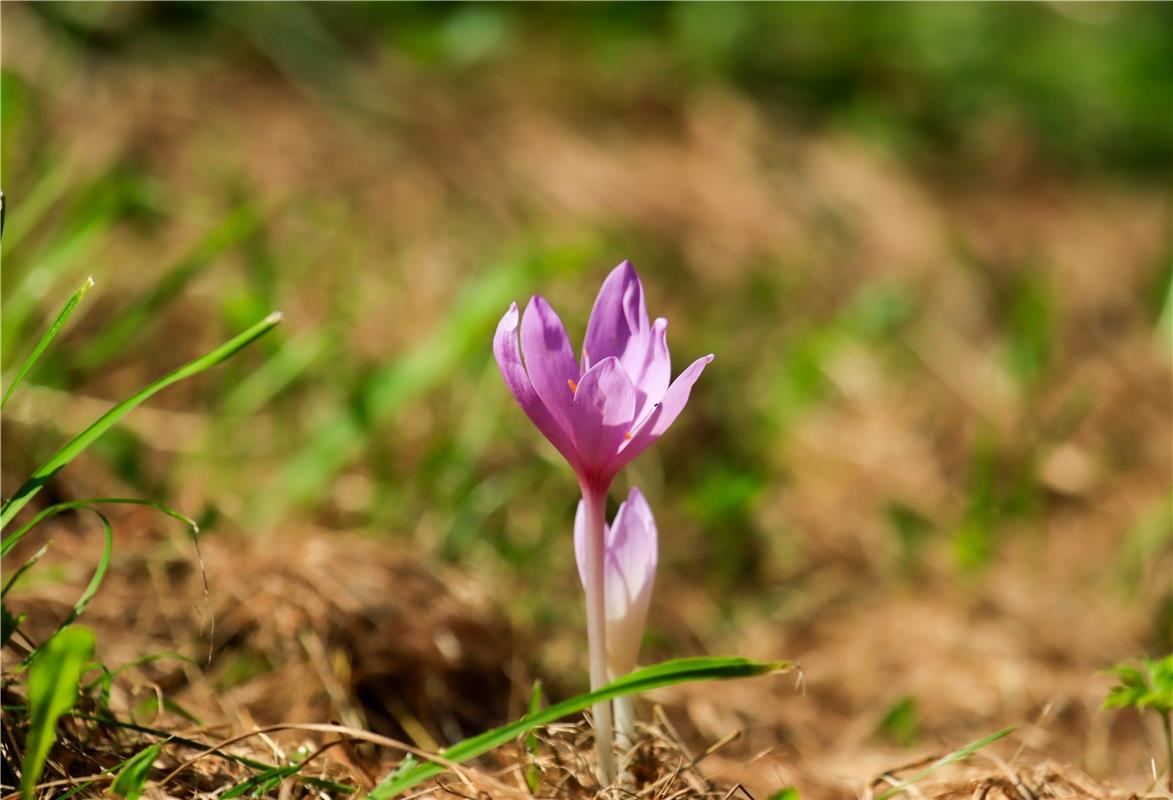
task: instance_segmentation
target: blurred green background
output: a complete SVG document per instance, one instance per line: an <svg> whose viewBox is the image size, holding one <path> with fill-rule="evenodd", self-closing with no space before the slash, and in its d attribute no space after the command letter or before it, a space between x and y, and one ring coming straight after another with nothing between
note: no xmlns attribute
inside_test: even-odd
<svg viewBox="0 0 1173 800"><path fill-rule="evenodd" d="M3 479L12 487L62 439L111 401L279 308L287 323L229 364L167 393L55 481L48 499L114 491L162 498L199 516L208 530L356 529L501 585L514 617L544 637L579 625L569 534L576 494L570 473L513 404L490 357L491 332L510 301L546 295L579 342L598 283L624 257L641 270L652 315L668 316L676 370L707 351L718 354L676 427L620 480L644 486L660 519L663 574L649 642L660 656L731 642L764 619L797 648L813 618L880 592L935 591L936 581L1022 588L1040 618L1108 608L1119 623L1069 658L1085 668L1168 645L1170 432L1170 182L1173 159L1173 7L1167 4L390 4L6 3L3 75L3 364L10 370L66 296L90 273L98 288L4 423Z"/></svg>
<svg viewBox="0 0 1173 800"><path fill-rule="evenodd" d="M799 465L788 432L798 419L841 400L826 364L862 347L887 382L923 381L907 344L943 275L959 270L979 293L982 344L1005 351L995 367L1024 404L1064 361L1065 266L1028 246L995 260L972 250L945 211L940 245L935 265L873 262L850 215L876 216L901 189L862 176L840 209L820 193L738 208L740 190L802 195L814 179L804 154L813 139L863 151L825 169L851 172L850 158L870 158L932 194L1001 191L1038 180L1091 182L1090 195L1136 190L1164 197L1173 160L1171 9L1163 5L885 6L682 4L584 6L95 4L10 5L3 87L3 176L10 209L4 244L4 364L13 364L52 308L87 274L96 275L99 299L37 380L43 388L108 398L278 307L290 318L284 333L179 397L153 433L119 432L101 446L118 478L142 493L172 495L191 485L211 516L223 509L245 526L302 518L416 538L447 558L495 558L513 570L563 544L572 486L513 408L487 356L492 327L507 302L538 291L552 298L577 338L604 270L625 256L643 270L653 312L670 315L678 367L704 350L721 356L678 431L633 471L672 499L663 513L687 519L719 568L708 577L741 585L763 545L757 504ZM1027 468L992 475L1003 444L990 432L965 469L976 496L962 529L991 527L997 514L1030 512L1034 478ZM691 198L640 198L606 171L679 154L702 173L683 178ZM1133 267L1136 310L1151 326L1168 300L1168 247ZM509 161L515 147L540 147L549 136L551 176ZM57 432L20 432L34 438L6 459L9 470L39 456ZM911 547L920 518L899 505L893 516L901 543ZM647 169L676 195L671 163ZM893 227L925 223L889 207Z"/></svg>

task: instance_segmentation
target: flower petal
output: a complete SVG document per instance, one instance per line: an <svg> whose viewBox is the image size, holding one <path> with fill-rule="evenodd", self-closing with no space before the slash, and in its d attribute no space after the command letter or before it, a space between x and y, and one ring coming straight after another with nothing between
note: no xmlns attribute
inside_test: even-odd
<svg viewBox="0 0 1173 800"><path fill-rule="evenodd" d="M586 576L586 533L585 510L583 501L580 499L577 506L574 523L574 545L576 562L581 582L585 590L587 581ZM611 527L604 523L604 543L609 539Z"/></svg>
<svg viewBox="0 0 1173 800"><path fill-rule="evenodd" d="M574 397L571 415L571 429L581 463L588 474L583 476L597 481L605 487L614 475L605 471L629 435L634 418L635 390L627 373L617 358L609 357L596 364L579 380Z"/></svg>
<svg viewBox="0 0 1173 800"><path fill-rule="evenodd" d="M653 580L657 559L657 531L653 515L645 497L638 488L632 487L627 500L620 505L606 538L606 549L608 557L608 566L618 570L623 577L624 591L617 590L614 600L617 609L623 608L626 603L642 592L647 584ZM612 595L608 589L608 603L612 603Z"/></svg>
<svg viewBox="0 0 1173 800"><path fill-rule="evenodd" d="M606 551L607 563L604 585L607 613L607 642L609 666L614 675L625 674L634 668L643 634L653 585L658 553L656 527L650 508L641 492L633 487L626 502L621 504L608 534Z"/></svg>
<svg viewBox="0 0 1173 800"><path fill-rule="evenodd" d="M667 341L667 320L659 317L652 326L648 341L648 345L639 371L633 375L633 382L637 391L637 404L636 415L637 425L662 400L671 380L671 364Z"/></svg>
<svg viewBox="0 0 1173 800"><path fill-rule="evenodd" d="M584 501L580 499L577 505L574 523L574 545L576 562L581 583L585 590L587 582L586 571L586 545L585 516Z"/></svg>
<svg viewBox="0 0 1173 800"><path fill-rule="evenodd" d="M584 343L582 365L583 371L609 357L618 358L630 376L634 377L641 368L648 348L649 322L641 282L633 266L626 259L614 269L605 280L597 296L589 319Z"/></svg>
<svg viewBox="0 0 1173 800"><path fill-rule="evenodd" d="M572 401L580 375L566 331L558 316L545 300L539 296L533 296L527 306L521 322L521 348L525 361L525 367L535 391L553 417L568 434L572 434L570 422Z"/></svg>
<svg viewBox="0 0 1173 800"><path fill-rule="evenodd" d="M620 505L612 525L605 527L605 558L604 581L607 651L610 672L616 677L627 673L635 666L646 623L658 557L657 529L650 508L641 492L633 487L627 500ZM584 506L580 499L575 517L574 544L580 580L585 588L586 531Z"/></svg>
<svg viewBox="0 0 1173 800"><path fill-rule="evenodd" d="M687 404L692 387L699 378L705 366L714 359L714 355L710 354L695 361L678 376L667 389L661 401L639 425L634 432L632 438L620 451L612 468L615 473L658 439L672 424Z"/></svg>
<svg viewBox="0 0 1173 800"><path fill-rule="evenodd" d="M527 371L523 365L518 345L518 312L516 304L512 303L498 324L494 338L493 353L506 384L526 414L540 431L577 470L577 455L568 431L555 419L535 391Z"/></svg>

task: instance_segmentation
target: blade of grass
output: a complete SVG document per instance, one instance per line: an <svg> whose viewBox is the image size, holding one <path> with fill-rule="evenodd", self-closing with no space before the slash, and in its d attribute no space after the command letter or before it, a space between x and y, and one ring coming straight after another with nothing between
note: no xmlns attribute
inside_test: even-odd
<svg viewBox="0 0 1173 800"><path fill-rule="evenodd" d="M720 680L758 676L782 672L791 668L790 662L757 662L741 658L713 657L695 657L678 659L637 670L597 690L562 701L510 723L465 740L444 750L440 755L447 761L461 763L509 742L534 727L547 724L589 707L595 703L680 683L707 680ZM445 771L444 765L429 761L401 774L394 774L374 788L368 796L368 800L387 800Z"/></svg>
<svg viewBox="0 0 1173 800"><path fill-rule="evenodd" d="M0 602L0 647L7 645L8 641L16 632L27 617L25 614L14 615Z"/></svg>
<svg viewBox="0 0 1173 800"><path fill-rule="evenodd" d="M48 551L51 546L52 542L47 542L20 567L11 575L0 591L0 600L4 597L17 582L22 575L39 561Z"/></svg>
<svg viewBox="0 0 1173 800"><path fill-rule="evenodd" d="M101 685L105 685L124 671L157 662L166 659L172 659L196 666L200 663L195 659L173 651L161 651L154 653L148 654L124 663L113 669L102 667L102 674L87 683L85 687L89 691Z"/></svg>
<svg viewBox="0 0 1173 800"><path fill-rule="evenodd" d="M178 368L117 405L68 442L35 471L32 475L0 509L0 529L6 526L19 511L32 499L45 483L129 412L146 400L169 386L199 373L226 360L268 332L281 321L281 313L274 313L239 335L209 353Z"/></svg>
<svg viewBox="0 0 1173 800"><path fill-rule="evenodd" d="M249 374L225 395L220 405L220 413L227 417L244 418L252 416L317 361L332 353L338 340L336 335L317 329L313 329L288 340L258 368Z"/></svg>
<svg viewBox="0 0 1173 800"><path fill-rule="evenodd" d="M53 322L45 332L9 384L0 401L0 410L6 404L14 389L27 375L53 340L60 332L90 289L95 285L92 277L88 277L79 289L74 293Z"/></svg>
<svg viewBox="0 0 1173 800"><path fill-rule="evenodd" d="M49 643L75 621L83 612L98 591L107 571L112 554L113 544L113 531L108 519L96 509L89 508L99 519L103 527L104 537L103 550L97 567L90 581L66 617L58 626L47 641L28 655L21 663L21 667L28 666Z"/></svg>
<svg viewBox="0 0 1173 800"><path fill-rule="evenodd" d="M184 524L194 547L201 574L205 608L209 621L209 648L214 634L214 618L212 614L210 599L210 590L204 563L200 549L199 536L200 532L199 525L193 519L162 503L148 499L111 497L113 498L93 498L63 502L44 509L25 525L0 541L0 557L8 553L28 532L45 519L68 510L90 508L97 505L135 505L149 507ZM18 576L38 559L45 548L29 563L23 566L10 580L3 590L5 594Z"/></svg>
<svg viewBox="0 0 1173 800"><path fill-rule="evenodd" d="M83 689L87 694L97 689L96 699L98 707L105 713L110 713L109 704L114 679L124 671L167 658L171 658L176 660L194 665L199 663L195 660L177 653L164 651L159 653L151 654L125 663L114 669L110 669L104 664L98 662L97 667L99 674L84 685ZM198 725L203 725L201 721L191 716L186 710L180 709L177 713ZM165 708L176 705L163 696L162 703Z"/></svg>
<svg viewBox="0 0 1173 800"><path fill-rule="evenodd" d="M20 790L22 800L33 800L35 787L41 775L45 760L56 737L56 727L59 717L73 706L77 696L79 680L85 665L92 657L95 643L93 633L84 628L74 627L62 631L51 639L39 652L29 671L28 692L30 711L30 722L25 754L22 762Z"/></svg>
<svg viewBox="0 0 1173 800"><path fill-rule="evenodd" d="M540 785L541 772L534 758L538 752L540 743L538 737L531 731L525 734L523 744L528 757L525 774L526 782L531 794L536 796ZM540 712L542 699L542 681L538 678L534 683L528 708L528 715L532 716Z"/></svg>
<svg viewBox="0 0 1173 800"><path fill-rule="evenodd" d="M98 566L88 585L65 619L61 622L49 639L74 622L93 598L101 584L109 565L113 546L113 530L107 517L84 501L69 504L77 508L85 508L91 511L99 518L104 530L104 547ZM15 574L3 591L6 592L24 570L31 566L47 548L43 548ZM26 667L41 649L37 647L21 663L21 668ZM15 632L19 625L18 621L6 631L5 642Z"/></svg>
<svg viewBox="0 0 1173 800"><path fill-rule="evenodd" d="M109 715L97 715L72 712L68 715L73 718L157 737L169 742L197 751L204 751L209 746L204 742L179 736L169 732L147 726L126 722ZM348 794L357 791L356 787L319 778L301 776L300 780L305 784L339 793ZM217 756L250 769L259 770L273 769L274 765L225 751L215 751ZM5 707L15 709L20 707Z"/></svg>
<svg viewBox="0 0 1173 800"><path fill-rule="evenodd" d="M82 782L54 798L54 800L67 800L93 786L101 779L108 779L112 776L115 782L119 779L122 771L133 762L143 757L146 749L129 757L108 768L102 769L99 775L92 780ZM168 739L158 745L151 745L147 750L169 743L170 739Z"/></svg>
<svg viewBox="0 0 1173 800"><path fill-rule="evenodd" d="M979 750L1015 731L1015 726L1009 726L964 746L944 756L909 778L896 784L877 796L875 800L886 800L908 789L931 775L938 770L950 764L963 760Z"/></svg>
<svg viewBox="0 0 1173 800"><path fill-rule="evenodd" d="M26 325L39 308L43 300L58 289L59 285L72 271L70 267L92 253L113 225L114 215L112 209L103 207L95 210L92 215L79 223L77 228L56 238L46 247L44 252L30 260L30 268L17 279L8 281L12 284L6 297L0 328L5 342L21 342Z"/></svg>
<svg viewBox="0 0 1173 800"><path fill-rule="evenodd" d="M287 778L296 774L301 768L301 764L290 764L273 767L236 784L219 796L225 800L242 796L247 793L254 792L259 795L273 789Z"/></svg>
<svg viewBox="0 0 1173 800"><path fill-rule="evenodd" d="M148 499L111 497L109 498L90 498L63 502L45 508L18 530L3 539L0 543L0 556L6 555L16 545L18 541L38 524L48 518L67 511L87 508L97 505L136 505L149 507L183 523L189 530L194 538L198 540L199 528L195 521L178 511L162 503Z"/></svg>
<svg viewBox="0 0 1173 800"><path fill-rule="evenodd" d="M162 749L164 742L160 742L146 748L125 761L110 789L112 793L130 800L137 800L141 793L154 762L158 757Z"/></svg>

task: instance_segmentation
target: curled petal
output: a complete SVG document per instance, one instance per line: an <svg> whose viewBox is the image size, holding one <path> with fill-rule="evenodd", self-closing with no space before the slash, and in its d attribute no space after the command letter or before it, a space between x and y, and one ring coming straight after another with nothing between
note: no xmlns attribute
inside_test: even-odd
<svg viewBox="0 0 1173 800"><path fill-rule="evenodd" d="M649 325L642 285L633 266L626 259L614 269L605 280L597 296L589 319L585 338L582 367L584 371L608 357L618 358L632 379L641 371L648 347Z"/></svg>
<svg viewBox="0 0 1173 800"><path fill-rule="evenodd" d="M658 439L672 424L687 404L693 386L703 371L705 366L713 360L715 356L710 354L695 361L678 376L667 389L661 402L646 416L633 433L632 437L619 453L613 466L616 472L632 460Z"/></svg>
<svg viewBox="0 0 1173 800"><path fill-rule="evenodd" d="M616 358L609 357L592 366L577 384L571 412L571 429L583 469L588 473L582 477L594 480L605 487L613 476L607 469L622 445L626 442L633 423L635 404L635 390L627 373Z"/></svg>
<svg viewBox="0 0 1173 800"><path fill-rule="evenodd" d="M534 295L527 306L521 322L521 349L525 359L525 367L536 393L551 414L567 433L572 433L570 423L571 408L576 385L580 376L565 328L556 313L543 298Z"/></svg>
<svg viewBox="0 0 1173 800"><path fill-rule="evenodd" d="M567 430L555 419L536 392L522 361L518 343L518 308L513 302L499 323L494 337L493 348L494 355L505 382L523 410L540 431L571 464L577 468L576 452Z"/></svg>

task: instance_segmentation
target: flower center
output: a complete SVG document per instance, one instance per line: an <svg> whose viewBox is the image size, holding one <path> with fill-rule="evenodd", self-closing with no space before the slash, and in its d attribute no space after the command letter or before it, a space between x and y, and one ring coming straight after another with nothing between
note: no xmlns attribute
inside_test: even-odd
<svg viewBox="0 0 1173 800"><path fill-rule="evenodd" d="M567 384L571 392L574 393L577 391L577 383L571 379L567 379Z"/></svg>

